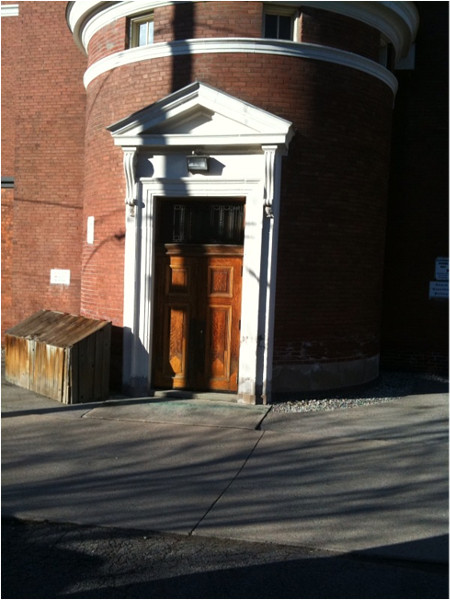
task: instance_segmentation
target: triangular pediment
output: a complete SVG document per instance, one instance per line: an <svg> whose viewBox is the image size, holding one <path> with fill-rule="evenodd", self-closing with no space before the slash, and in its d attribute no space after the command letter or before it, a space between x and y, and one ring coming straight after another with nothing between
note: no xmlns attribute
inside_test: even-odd
<svg viewBox="0 0 450 600"><path fill-rule="evenodd" d="M192 143L201 143L205 145L223 145L288 144L292 135L292 124L288 121L247 103L220 90L199 82L195 82L118 122L108 128L118 146L151 146L188 145Z"/></svg>
<svg viewBox="0 0 450 600"><path fill-rule="evenodd" d="M203 134L208 135L232 133L237 134L243 134L258 133L257 130L227 115L222 114L206 108L200 105L196 105L192 110L183 111L177 118L176 116L164 121L145 131L146 134Z"/></svg>

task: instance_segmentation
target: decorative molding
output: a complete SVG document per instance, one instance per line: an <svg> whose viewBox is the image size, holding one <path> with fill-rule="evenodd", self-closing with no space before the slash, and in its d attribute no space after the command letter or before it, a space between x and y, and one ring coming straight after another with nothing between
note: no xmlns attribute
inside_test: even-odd
<svg viewBox="0 0 450 600"><path fill-rule="evenodd" d="M417 32L419 17L414 2L406 1L345 2L313 1L284 1L270 0L271 5L287 6L291 9L299 9L303 6L309 6L334 13L340 14L364 23L376 29L395 46L397 58L402 58L408 53L409 47L414 40ZM74 35L77 44L87 52L89 41L100 29L120 18L151 11L158 7L174 3L167 0L154 0L126 1L110 3L91 0L78 0L68 3L66 18L69 26ZM201 0L190 0L190 2L197 2Z"/></svg>
<svg viewBox="0 0 450 600"><path fill-rule="evenodd" d="M278 146L263 146L265 167L264 190L264 208L266 217L270 218L274 218L274 215L272 207L275 192L274 187L274 177L275 159L278 148Z"/></svg>
<svg viewBox="0 0 450 600"><path fill-rule="evenodd" d="M124 146L123 149L124 154L123 159L124 170L125 174L126 188L126 194L125 201L126 205L134 207L136 198L136 185L135 174L136 156L136 152L137 148L135 147Z"/></svg>
<svg viewBox="0 0 450 600"><path fill-rule="evenodd" d="M19 5L17 4L2 4L0 7L0 15L2 18L5 17L14 17L19 15Z"/></svg>
<svg viewBox="0 0 450 600"><path fill-rule="evenodd" d="M379 31L394 46L397 58L399 59L407 54L410 46L414 41L417 33L419 22L419 15L414 2L403 1L397 2L382 1L368 2L345 2L323 1L305 1L298 4L336 13L359 21ZM288 4L285 2L279 2L275 0L275 4Z"/></svg>
<svg viewBox="0 0 450 600"><path fill-rule="evenodd" d="M294 133L292 123L236 98L216 88L200 82L194 82L144 109L108 127L116 145L120 145L129 151L133 148L140 147L152 148L160 151L167 148L184 147L230 147L250 148L259 147L259 152L263 143L287 147ZM217 125L214 117L219 117ZM162 127L165 133L160 133ZM202 122L203 117L207 124Z"/></svg>
<svg viewBox="0 0 450 600"><path fill-rule="evenodd" d="M136 179L138 196L135 219L128 212L125 248L124 322L124 384L135 391L151 389L152 328L154 313L155 282L154 277L155 230L154 207L156 197L246 197L246 214L243 271L242 305L255 307L253 311L242 311L241 326L238 395L241 401L257 402L270 399L272 364L276 266L277 258L277 230L281 174L281 159L293 134L291 123L231 96L211 86L195 82L108 128L118 145L129 137L135 138L135 145L124 145L128 201ZM192 143L192 135L200 121L194 118L191 132L189 128L191 115L201 115L207 108L210 113L219 112L219 122L226 128L228 119L232 119L237 130L252 127L260 145L250 150L240 147L232 154L225 137L213 138L203 148L209 154L214 144L216 158L223 165L226 175L186 176L185 161L179 160ZM179 141L179 148L161 145L156 149L145 146L148 139L142 132L156 130L162 126L166 126ZM275 219L264 219L264 202L272 207ZM264 138L270 141L275 133L280 136L280 144L265 143ZM139 146L142 161L135 165L134 160ZM144 167L149 158L147 151L151 152L152 169ZM176 134L178 126L183 133Z"/></svg>
<svg viewBox="0 0 450 600"><path fill-rule="evenodd" d="M357 70L379 79L389 87L395 95L398 87L397 78L383 66L365 57L346 51L316 44L302 43L286 41L249 38L206 38L157 43L149 46L133 48L110 55L92 64L86 71L84 77L84 84L86 89L94 79L103 74L119 67L147 60L185 55L220 53L241 53L277 55L316 60L336 64Z"/></svg>
<svg viewBox="0 0 450 600"><path fill-rule="evenodd" d="M203 179L195 179L188 177L182 177L174 179L166 178L157 178L145 177L139 178L140 184L156 196L177 197L184 195L191 196L220 197L224 196L237 197L245 195L251 192L261 184L261 180L257 178L233 179L226 179L219 176L217 177L208 177L207 180Z"/></svg>
<svg viewBox="0 0 450 600"><path fill-rule="evenodd" d="M124 384L130 393L143 393L143 387L151 391L152 339L152 324L158 316L154 314L155 281L154 276L154 255L155 233L154 205L156 197L245 197L247 216L242 301L243 305L259 306L261 293L258 274L261 267L262 221L262 171L261 178L230 180L220 177L192 179L188 178L169 179L148 177L139 179L139 198L134 219L127 219L125 259L124 314ZM257 394L254 389L262 386L262 381L256 382L257 364L262 359L258 347L260 338L265 337L258 318L258 310L241 312L241 345L239 374L239 395L255 403ZM244 155L242 159L245 173L245 161L251 160L251 155Z"/></svg>
<svg viewBox="0 0 450 600"><path fill-rule="evenodd" d="M264 142L271 144L285 144L285 136L282 134L265 134L253 134L241 135L235 134L200 135L192 134L189 138L184 134L175 134L143 135L135 137L125 137L116 139L115 144L120 146L131 143L149 148L160 149L166 146L174 147L185 146L203 146L205 145L217 147L222 146L252 148L260 145Z"/></svg>
<svg viewBox="0 0 450 600"><path fill-rule="evenodd" d="M275 296L277 270L278 236L280 204L281 169L281 153L278 146L264 146L264 208L266 219L263 226L261 252L262 257L259 277L260 283L260 313L264 320L264 326L260 328L259 344L258 351L260 355L258 361L262 366L261 379L260 398L263 403L270 403L272 384L274 333L275 309Z"/></svg>
<svg viewBox="0 0 450 600"><path fill-rule="evenodd" d="M82 0L78 1L69 2L66 13L66 20L74 36L78 46L87 53L88 44L92 38L99 30L120 18L132 16L136 16L143 13L152 11L156 8L174 3L169 0L140 0L137 2L134 0L114 2L107 2L95 0Z"/></svg>

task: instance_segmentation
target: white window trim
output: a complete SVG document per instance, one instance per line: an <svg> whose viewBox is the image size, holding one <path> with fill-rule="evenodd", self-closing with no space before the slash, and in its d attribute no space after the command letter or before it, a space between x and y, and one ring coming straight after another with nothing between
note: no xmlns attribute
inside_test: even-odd
<svg viewBox="0 0 450 600"><path fill-rule="evenodd" d="M154 42L154 35L152 41L145 44L139 44L139 27L144 23L153 23L154 19L153 12L149 13L142 14L138 16L131 17L129 21L129 48L138 48L151 46Z"/></svg>
<svg viewBox="0 0 450 600"><path fill-rule="evenodd" d="M295 8L284 6L279 6L269 4L264 6L263 25L263 39L280 39L280 41L288 41L299 42L299 11ZM291 19L291 28L292 28L290 40L282 40L279 38L267 38L265 30L265 15L270 15L290 17Z"/></svg>

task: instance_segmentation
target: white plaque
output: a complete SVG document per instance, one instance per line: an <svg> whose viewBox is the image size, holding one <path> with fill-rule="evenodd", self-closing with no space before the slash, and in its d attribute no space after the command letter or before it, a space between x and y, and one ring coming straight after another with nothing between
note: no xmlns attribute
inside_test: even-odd
<svg viewBox="0 0 450 600"><path fill-rule="evenodd" d="M449 285L447 281L432 281L429 285L429 298L447 298L448 300L449 294Z"/></svg>
<svg viewBox="0 0 450 600"><path fill-rule="evenodd" d="M448 257L446 258L441 257L436 259L435 266L435 279L439 281L449 281L449 261Z"/></svg>
<svg viewBox="0 0 450 600"><path fill-rule="evenodd" d="M51 269L50 278L50 284L70 285L70 270L66 269Z"/></svg>
<svg viewBox="0 0 450 600"><path fill-rule="evenodd" d="M94 242L94 223L95 221L94 216L89 216L87 219L87 243L89 244L93 244Z"/></svg>

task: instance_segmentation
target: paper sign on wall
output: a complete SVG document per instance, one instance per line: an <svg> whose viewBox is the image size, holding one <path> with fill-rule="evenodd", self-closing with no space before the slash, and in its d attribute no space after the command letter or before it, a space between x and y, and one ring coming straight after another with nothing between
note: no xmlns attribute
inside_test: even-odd
<svg viewBox="0 0 450 600"><path fill-rule="evenodd" d="M429 281L429 298L443 298L448 299L449 295L449 261L448 257L438 257L435 261L435 281Z"/></svg>
<svg viewBox="0 0 450 600"><path fill-rule="evenodd" d="M50 284L70 285L70 270L66 269L51 269L50 276Z"/></svg>
<svg viewBox="0 0 450 600"><path fill-rule="evenodd" d="M435 265L435 279L439 281L449 281L449 258L438 257L440 258L436 258Z"/></svg>
<svg viewBox="0 0 450 600"><path fill-rule="evenodd" d="M449 286L448 281L432 281L429 285L429 298L449 298Z"/></svg>
<svg viewBox="0 0 450 600"><path fill-rule="evenodd" d="M94 216L89 216L87 219L87 243L89 244L93 244L94 242L94 224L95 220Z"/></svg>

